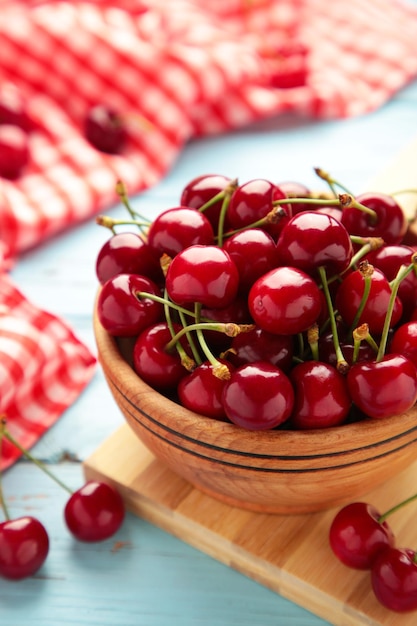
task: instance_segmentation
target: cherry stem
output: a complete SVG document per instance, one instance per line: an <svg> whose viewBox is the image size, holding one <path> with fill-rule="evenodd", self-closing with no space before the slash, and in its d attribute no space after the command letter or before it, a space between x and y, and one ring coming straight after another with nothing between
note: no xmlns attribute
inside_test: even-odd
<svg viewBox="0 0 417 626"><path fill-rule="evenodd" d="M349 366L344 357L340 345L336 321L335 314L328 283L325 267L321 265L318 269L322 284L326 302L329 313L329 319L337 361L336 367L342 374L346 372Z"/></svg>
<svg viewBox="0 0 417 626"><path fill-rule="evenodd" d="M124 225L135 225L139 227L142 232L144 227L148 228L150 222L142 222L138 220L134 219L129 220L112 218L112 217L104 215L98 215L95 220L98 225L103 226L111 230L114 234L116 233L115 226Z"/></svg>
<svg viewBox="0 0 417 626"><path fill-rule="evenodd" d="M192 371L195 366L195 362L188 355L183 347L180 342L177 341L167 344L166 349L168 352L175 349L180 357L181 363L187 371ZM166 296L162 299L163 301L165 318L172 338L174 339L176 335L171 316L170 302L167 296L167 292L165 288L164 295Z"/></svg>
<svg viewBox="0 0 417 626"><path fill-rule="evenodd" d="M209 347L204 336L204 334L201 328L196 328L196 334L201 348L206 357L211 364L213 368L213 375L223 380L227 380L230 379L231 373L229 369L226 365L222 363L214 356ZM196 320L197 324L201 323L201 303L195 303L195 310Z"/></svg>
<svg viewBox="0 0 417 626"><path fill-rule="evenodd" d="M374 267L366 261L364 261L360 264L359 268L364 280L364 288L360 302L354 319L350 329L349 334L352 335L355 328L358 326L359 320L362 314L368 300L372 284L372 276L374 269Z"/></svg>
<svg viewBox="0 0 417 626"><path fill-rule="evenodd" d="M224 228L227 212L230 202L231 197L237 185L237 181L232 181L226 188L223 193L224 195L219 217L217 235L217 242L219 247L222 247L224 239Z"/></svg>
<svg viewBox="0 0 417 626"><path fill-rule="evenodd" d="M388 510L383 514L379 516L378 521L378 522L382 524L390 515L396 512L405 506L417 499L417 493L413 494L413 495L394 506Z"/></svg>
<svg viewBox="0 0 417 626"><path fill-rule="evenodd" d="M308 343L310 347L312 355L314 361L319 361L319 350L318 346L319 336L319 329L317 324L315 324L307 330L307 337Z"/></svg>
<svg viewBox="0 0 417 626"><path fill-rule="evenodd" d="M34 464L46 474L60 486L64 489L69 493L72 494L73 490L70 488L51 472L41 461L36 458L19 443L11 434L6 427L6 420L3 416L0 423L0 427L2 435L22 453L24 457Z"/></svg>
<svg viewBox="0 0 417 626"><path fill-rule="evenodd" d="M140 214L133 209L130 203L125 183L120 180L116 184L116 192L120 200L129 213L133 220L138 220L142 221L149 226L150 220Z"/></svg>
<svg viewBox="0 0 417 626"><path fill-rule="evenodd" d="M202 361L196 345L194 339L194 338L191 332L187 332L186 334L187 340L193 355L194 360L196 364L201 364ZM185 314L181 312L177 313L179 314L180 321L183 327L186 327L187 325Z"/></svg>
<svg viewBox="0 0 417 626"><path fill-rule="evenodd" d="M337 180L332 177L324 170L320 168L314 168L315 173L324 181L328 184L332 192L337 195L336 187L337 187L350 195L352 195L348 189L342 184Z"/></svg>
<svg viewBox="0 0 417 626"><path fill-rule="evenodd" d="M364 323L359 326L353 330L352 337L353 335L354 349L352 359L352 364L356 363L359 355L359 351L361 344L364 339L374 350L376 354L378 351L378 346L372 337L369 332L369 327L367 323Z"/></svg>
<svg viewBox="0 0 417 626"><path fill-rule="evenodd" d="M408 266L404 265L400 267L394 280L390 284L391 288L391 292L383 327L379 348L376 360L378 362L382 360L385 354L389 333L391 320L397 295L401 282L417 267L417 252L411 256L411 262Z"/></svg>

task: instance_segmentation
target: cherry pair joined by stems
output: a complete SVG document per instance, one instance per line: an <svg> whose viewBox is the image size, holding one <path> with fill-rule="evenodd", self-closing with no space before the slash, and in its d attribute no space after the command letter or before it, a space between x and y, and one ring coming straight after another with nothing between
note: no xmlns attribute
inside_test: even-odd
<svg viewBox="0 0 417 626"><path fill-rule="evenodd" d="M103 541L114 535L120 527L124 519L125 511L123 500L117 491L109 484L95 480L88 481L80 488L73 491L58 478L42 463L19 444L6 427L6 419L2 417L0 427L0 448L4 438L19 449L21 453L70 494L64 509L64 520L69 531L78 541L89 542ZM12 519L8 510L0 483L0 505L4 512L6 520L0 523L0 576L14 580L25 578L36 573L45 562L50 548L49 536L42 522L30 515Z"/></svg>
<svg viewBox="0 0 417 626"><path fill-rule="evenodd" d="M375 596L382 605L395 612L404 612L417 610L417 555L415 550L397 547L394 533L387 521L388 517L413 501L417 498L415 494L381 514L375 506L365 502L353 502L340 509L332 521L329 532L329 542L334 555L345 565L354 569L370 571L371 585Z"/></svg>

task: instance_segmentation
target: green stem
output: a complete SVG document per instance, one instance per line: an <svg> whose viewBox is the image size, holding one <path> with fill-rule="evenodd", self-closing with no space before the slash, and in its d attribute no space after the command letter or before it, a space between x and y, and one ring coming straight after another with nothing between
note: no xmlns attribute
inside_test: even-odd
<svg viewBox="0 0 417 626"><path fill-rule="evenodd" d="M314 168L315 173L323 180L329 185L329 187L334 194L337 195L336 187L337 187L350 195L352 195L350 191L341 183L332 177L326 172L320 168Z"/></svg>
<svg viewBox="0 0 417 626"><path fill-rule="evenodd" d="M388 510L383 514L379 516L378 520L381 524L382 523L392 514L396 512L405 506L417 499L417 493L416 493L394 506Z"/></svg>
<svg viewBox="0 0 417 626"><path fill-rule="evenodd" d="M71 494L73 493L73 490L70 488L57 477L40 461L36 458L21 445L11 434L6 427L6 420L3 418L1 422L2 432L3 436L19 450L25 458L26 458L35 465L66 491Z"/></svg>
<svg viewBox="0 0 417 626"><path fill-rule="evenodd" d="M407 266L401 266L394 280L391 284L391 292L386 315L385 318L378 352L376 360L378 362L382 360L385 354L391 322L393 312L398 290L402 281L410 272L414 271L417 266L417 252L412 255L412 262Z"/></svg>
<svg viewBox="0 0 417 626"><path fill-rule="evenodd" d="M193 336L191 332L186 333L187 340L191 350L194 360L196 364L201 364L201 358L199 353ZM181 323L183 327L186 327L188 323L186 319L185 314L181 312L178 312Z"/></svg>
<svg viewBox="0 0 417 626"><path fill-rule="evenodd" d="M126 186L123 181L119 180L116 185L116 192L120 200L124 206L127 210L133 220L140 220L149 226L150 220L145 217L141 215L133 209L130 203L128 195Z"/></svg>
<svg viewBox="0 0 417 626"><path fill-rule="evenodd" d="M184 348L179 341L174 341L176 334L171 315L171 310L170 306L171 302L168 297L166 289L165 288L164 294L164 298L162 299L164 307L164 314L172 339L167 345L166 348L167 351L176 350L180 358L182 364L188 372L193 370L195 366L195 362L189 357Z"/></svg>
<svg viewBox="0 0 417 626"><path fill-rule="evenodd" d="M323 288L324 294L329 313L329 321L331 329L337 362L336 368L343 373L347 371L348 367L348 364L345 359L340 346L336 321L334 309L331 296L327 279L325 267L321 265L318 269Z"/></svg>
<svg viewBox="0 0 417 626"><path fill-rule="evenodd" d="M367 270L363 274L364 284L364 288L360 302L350 329L349 333L351 336L354 330L358 325L360 318L364 310L369 297L370 292L372 284L372 273L373 269L368 269L372 266L367 265Z"/></svg>

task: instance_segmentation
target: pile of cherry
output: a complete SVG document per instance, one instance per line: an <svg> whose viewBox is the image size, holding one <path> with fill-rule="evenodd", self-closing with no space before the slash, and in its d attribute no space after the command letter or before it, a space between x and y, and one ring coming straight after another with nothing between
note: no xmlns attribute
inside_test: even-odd
<svg viewBox="0 0 417 626"><path fill-rule="evenodd" d="M130 216L122 220L100 215L97 222L113 231L97 255L96 274L101 285L96 310L102 326L113 336L129 338L132 346L132 365L139 377L159 392L199 414L250 429L314 429L338 426L362 419L387 419L413 408L417 398L417 256L404 213L394 195L369 192L356 196L325 172L315 170L328 187L325 193L312 192L299 182L274 183L263 178L241 183L222 175L202 175L189 182L181 192L178 204L161 212L151 223L132 208L123 183L119 183L119 195ZM417 610L417 556L415 550L396 548L394 534L386 521L388 515L416 498L417 493L381 516L373 505L357 501L341 509L333 520L329 535L331 550L348 567L370 570L374 595L386 608L399 612Z"/></svg>
<svg viewBox="0 0 417 626"><path fill-rule="evenodd" d="M241 183L221 175L203 175L189 182L182 190L178 205L164 210L151 223L132 209L121 182L119 192L130 214L124 221L102 216L97 220L113 232L97 255L96 272L101 285L96 311L103 327L114 336L131 338L134 344L132 358L134 370L148 385L201 415L230 422L251 430L282 428L311 429L338 426L358 419L380 419L403 413L413 407L417 398L417 255L413 247L405 243L409 225L400 206L393 196L369 192L356 197L322 170L316 172L331 188L324 194L313 193L297 182L276 184L263 178Z"/></svg>

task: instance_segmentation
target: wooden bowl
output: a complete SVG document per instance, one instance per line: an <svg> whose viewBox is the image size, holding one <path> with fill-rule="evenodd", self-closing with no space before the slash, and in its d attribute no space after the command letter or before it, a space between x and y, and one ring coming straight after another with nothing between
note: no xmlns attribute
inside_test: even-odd
<svg viewBox="0 0 417 626"><path fill-rule="evenodd" d="M399 416L383 420L367 420L320 431L299 432L280 430L255 432L242 429L232 424L210 419L189 411L155 391L140 379L129 364L129 342L118 342L104 330L95 316L94 327L99 359L111 392L122 413L134 432L155 456L198 489L227 504L258 512L281 514L309 513L340 505L361 497L404 469L417 458L417 407Z"/></svg>

